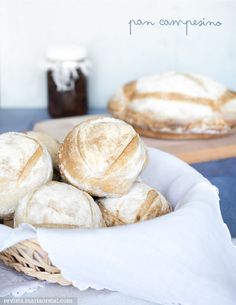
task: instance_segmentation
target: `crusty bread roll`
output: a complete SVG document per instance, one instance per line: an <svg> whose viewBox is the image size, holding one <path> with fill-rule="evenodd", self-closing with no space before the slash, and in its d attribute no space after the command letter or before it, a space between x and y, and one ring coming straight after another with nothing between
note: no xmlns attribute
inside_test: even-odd
<svg viewBox="0 0 236 305"><path fill-rule="evenodd" d="M14 212L16 206L20 199L30 192L48 181L52 178L52 161L47 149L34 139L24 134L11 132L11 133L0 134L0 216L4 217Z"/></svg>
<svg viewBox="0 0 236 305"><path fill-rule="evenodd" d="M26 133L26 134L35 139L41 144L46 146L47 149L51 156L53 163L53 167L56 169L58 169L58 153L60 145L59 141L58 141L52 137L45 133L41 132L34 131L30 131Z"/></svg>
<svg viewBox="0 0 236 305"><path fill-rule="evenodd" d="M21 223L28 223L36 226L43 227L71 228L76 227L91 227L95 228L104 226L104 222L99 208L90 195L68 184L60 182L51 181L44 185L43 185L32 193L25 196L18 204L14 217L14 223L16 227Z"/></svg>
<svg viewBox="0 0 236 305"><path fill-rule="evenodd" d="M119 196L128 192L128 191L144 167L147 159L147 154L144 145L139 136L131 126L124 122L113 118L103 117L98 117L83 122L78 125L68 134L60 148L59 153L59 165L62 175L72 184L82 190L86 191L92 195L100 197L106 196L108 197Z"/></svg>
<svg viewBox="0 0 236 305"><path fill-rule="evenodd" d="M149 137L182 139L195 138L206 138L220 136L231 132L236 129L236 93L228 90L220 84L203 76L190 73L169 72L162 75L156 75L142 78L132 82L119 89L109 102L108 107L109 111L116 117L124 120L133 125L140 134Z"/></svg>
<svg viewBox="0 0 236 305"><path fill-rule="evenodd" d="M147 185L141 182L136 182L131 189L127 194L117 198L101 198L97 200L105 222L107 226L112 226L124 224L130 224L149 219L169 213L171 211L171 207L165 198L158 192Z"/></svg>

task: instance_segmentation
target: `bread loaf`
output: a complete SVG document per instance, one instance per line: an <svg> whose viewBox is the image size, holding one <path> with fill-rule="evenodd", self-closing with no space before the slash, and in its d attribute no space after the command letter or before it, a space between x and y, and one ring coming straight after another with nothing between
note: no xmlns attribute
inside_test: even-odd
<svg viewBox="0 0 236 305"><path fill-rule="evenodd" d="M16 209L14 220L15 226L17 226L21 223L28 223L38 227L59 228L92 227L94 228L104 226L104 222L99 208L91 196L70 185L60 182L51 181L21 199Z"/></svg>
<svg viewBox="0 0 236 305"><path fill-rule="evenodd" d="M59 151L59 165L61 173L67 181L80 189L85 191L94 196L102 197L106 196L110 197L123 195L130 189L133 183L141 172L145 165L147 160L147 153L143 143L139 136L131 126L121 120L105 117L99 117L82 122L76 126L66 137Z"/></svg>
<svg viewBox="0 0 236 305"><path fill-rule="evenodd" d="M140 134L145 136L152 137L184 139L191 138L208 138L223 135L234 131L236 127L236 93L226 89L224 86L206 77L191 73L186 73L171 72L163 74L140 78L139 80L131 82L119 89L111 99L108 105L109 111L116 117L124 120L133 125Z"/></svg>
<svg viewBox="0 0 236 305"><path fill-rule="evenodd" d="M101 198L97 200L101 210L105 222L107 226L112 226L124 224L130 224L149 219L169 213L171 210L170 204L167 201L159 192L153 189L147 185L141 182L136 182L128 193L120 197L116 198Z"/></svg>
<svg viewBox="0 0 236 305"><path fill-rule="evenodd" d="M52 179L52 160L46 148L42 146L39 142L23 133L10 133L0 134L0 216L5 217L13 213L20 199L24 197L28 193L34 190L43 184Z"/></svg>

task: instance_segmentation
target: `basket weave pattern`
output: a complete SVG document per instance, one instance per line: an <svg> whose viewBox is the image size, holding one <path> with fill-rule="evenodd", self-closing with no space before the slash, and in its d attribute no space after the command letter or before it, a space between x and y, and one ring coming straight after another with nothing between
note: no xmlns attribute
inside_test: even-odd
<svg viewBox="0 0 236 305"><path fill-rule="evenodd" d="M59 269L52 264L48 256L47 252L44 251L38 243L37 240L26 240L15 245L11 247L0 253L0 258L4 263L4 264L13 268L19 272L23 272L27 275L34 277L41 280L45 280L52 283L57 283L64 286L72 284L70 282L63 278Z"/></svg>

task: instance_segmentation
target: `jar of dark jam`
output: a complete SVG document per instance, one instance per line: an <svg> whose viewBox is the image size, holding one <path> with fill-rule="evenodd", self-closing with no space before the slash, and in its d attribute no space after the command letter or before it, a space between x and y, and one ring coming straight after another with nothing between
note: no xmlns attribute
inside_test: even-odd
<svg viewBox="0 0 236 305"><path fill-rule="evenodd" d="M74 46L72 47L57 47L49 48L47 52L47 74L48 96L48 110L50 115L55 118L80 115L86 114L88 107L87 84L87 80L89 65L86 50L81 47Z"/></svg>

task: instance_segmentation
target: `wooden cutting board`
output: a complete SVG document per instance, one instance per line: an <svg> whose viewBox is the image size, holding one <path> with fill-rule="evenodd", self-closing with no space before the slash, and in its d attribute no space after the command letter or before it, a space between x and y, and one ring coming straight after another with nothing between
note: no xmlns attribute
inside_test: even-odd
<svg viewBox="0 0 236 305"><path fill-rule="evenodd" d="M236 133L223 137L214 139L200 140L164 140L154 139L143 137L143 139L147 146L157 148L175 155L185 161L189 163L195 163L213 160L222 159L233 157L236 157ZM61 142L70 129L83 120L93 116L88 114L87 116L83 116L67 118L55 119L48 120L37 123L34 127L34 131L41 131L47 133L52 136L56 138ZM103 116L108 116L107 114Z"/></svg>

